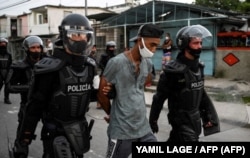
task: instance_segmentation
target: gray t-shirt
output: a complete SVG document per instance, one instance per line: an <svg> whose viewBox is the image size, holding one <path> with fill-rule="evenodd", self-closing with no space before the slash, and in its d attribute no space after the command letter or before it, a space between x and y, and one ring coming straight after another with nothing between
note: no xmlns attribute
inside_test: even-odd
<svg viewBox="0 0 250 158"><path fill-rule="evenodd" d="M111 59L110 59L104 71L103 75L106 79L106 80L114 85L116 90L116 96L112 101L110 117L110 121L108 129L108 134L111 139L132 139L139 138L147 134L151 131L148 120L146 116L147 114L145 101L144 90L144 84L146 79L148 75L152 69L152 62L148 59L142 59L140 66L140 71L139 75L135 75L135 67L131 61L126 57L124 53L122 53Z"/></svg>

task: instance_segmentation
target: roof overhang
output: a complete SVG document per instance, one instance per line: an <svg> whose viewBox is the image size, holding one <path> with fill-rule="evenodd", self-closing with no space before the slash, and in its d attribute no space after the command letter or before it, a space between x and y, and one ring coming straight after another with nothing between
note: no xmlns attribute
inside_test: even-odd
<svg viewBox="0 0 250 158"><path fill-rule="evenodd" d="M112 12L114 13L103 13L88 15L87 18L90 19L95 19L97 21L101 21L116 15L117 15L119 14Z"/></svg>
<svg viewBox="0 0 250 158"><path fill-rule="evenodd" d="M230 23L236 23L240 25L245 22L241 19L228 18L231 17L235 17L240 14L233 12L222 10L211 8L204 7L192 4L179 3L175 2L157 1L153 2L151 1L144 4L130 9L121 13L121 14L113 16L109 18L102 20L101 28L112 28L126 26L132 26L139 25L147 23L165 23L178 21L207 20L211 19L215 20L218 19L218 21L226 21ZM178 16L182 13L178 13L181 9L187 12L185 16L182 17ZM198 16L191 16L195 14Z"/></svg>

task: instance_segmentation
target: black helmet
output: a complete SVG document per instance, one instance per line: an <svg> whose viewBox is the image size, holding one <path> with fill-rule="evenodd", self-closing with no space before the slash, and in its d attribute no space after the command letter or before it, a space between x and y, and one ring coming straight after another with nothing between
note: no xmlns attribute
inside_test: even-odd
<svg viewBox="0 0 250 158"><path fill-rule="evenodd" d="M69 14L69 15L65 17L62 21L60 26L59 27L60 37L63 41L64 46L66 46L69 50L75 54L83 54L84 51L88 49L88 48L92 43L93 28L92 28L90 23L87 17L84 16L79 14ZM86 43L85 43L82 41L78 41L70 40L71 36L76 34L79 35L79 34L82 35L86 36Z"/></svg>
<svg viewBox="0 0 250 158"><path fill-rule="evenodd" d="M29 48L34 44L37 44L37 42L40 46L43 52L43 46L44 48L43 43L43 42L40 37L36 36L30 36L26 38L25 38L22 45L25 51L28 52Z"/></svg>
<svg viewBox="0 0 250 158"><path fill-rule="evenodd" d="M194 25L190 26L186 26L182 28L177 32L176 37L176 43L179 49L182 50L188 47L189 41L190 43L190 38L194 37L198 37L202 38L202 40L206 39L210 39L212 36L212 34L204 27L200 25Z"/></svg>
<svg viewBox="0 0 250 158"><path fill-rule="evenodd" d="M0 42L6 42L4 43L8 44L8 40L5 38L0 38Z"/></svg>

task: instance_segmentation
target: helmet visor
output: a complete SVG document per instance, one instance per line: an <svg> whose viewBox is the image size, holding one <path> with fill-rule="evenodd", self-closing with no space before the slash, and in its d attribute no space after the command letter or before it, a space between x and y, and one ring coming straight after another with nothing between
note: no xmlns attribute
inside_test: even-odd
<svg viewBox="0 0 250 158"><path fill-rule="evenodd" d="M32 43L27 46L30 48L37 48L37 47L41 48L41 44L39 43Z"/></svg>
<svg viewBox="0 0 250 158"><path fill-rule="evenodd" d="M198 38L204 39L207 38L212 38L212 34L204 27L200 25L193 25L189 27L188 27L184 30L182 34L188 37L193 38L193 37Z"/></svg>
<svg viewBox="0 0 250 158"><path fill-rule="evenodd" d="M68 38L74 41L89 41L91 36L92 36L93 32L91 31L83 30L85 31L79 30L67 30L67 34L66 34Z"/></svg>

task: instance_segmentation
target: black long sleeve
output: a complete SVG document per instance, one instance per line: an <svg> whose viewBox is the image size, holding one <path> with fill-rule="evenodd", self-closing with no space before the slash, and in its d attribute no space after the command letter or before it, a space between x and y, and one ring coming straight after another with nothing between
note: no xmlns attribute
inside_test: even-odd
<svg viewBox="0 0 250 158"><path fill-rule="evenodd" d="M153 97L153 99L150 112L149 120L150 122L157 121L159 117L161 111L163 107L163 105L168 96L168 90L169 92L168 85L168 78L167 80L166 76L165 73L161 74L157 87L157 89L156 93Z"/></svg>

